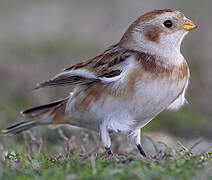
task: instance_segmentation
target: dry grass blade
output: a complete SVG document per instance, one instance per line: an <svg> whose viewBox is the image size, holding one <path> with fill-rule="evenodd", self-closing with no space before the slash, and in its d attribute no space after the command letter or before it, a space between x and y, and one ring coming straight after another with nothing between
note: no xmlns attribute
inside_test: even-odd
<svg viewBox="0 0 212 180"><path fill-rule="evenodd" d="M191 151L200 144L203 140L203 138L201 138L197 140L189 149Z"/></svg>
<svg viewBox="0 0 212 180"><path fill-rule="evenodd" d="M159 152L158 148L154 140L149 136L145 136L152 144L157 155Z"/></svg>
<svg viewBox="0 0 212 180"><path fill-rule="evenodd" d="M179 141L177 141L177 144L180 145L180 146L183 150L185 152L190 152L190 150L186 147Z"/></svg>
<svg viewBox="0 0 212 180"><path fill-rule="evenodd" d="M167 144L161 141L156 142L160 145L160 144L164 146L164 147L168 149L169 148Z"/></svg>
<svg viewBox="0 0 212 180"><path fill-rule="evenodd" d="M96 170L95 158L94 155L91 155L90 159L92 168L92 173L95 174L96 174L97 171Z"/></svg>
<svg viewBox="0 0 212 180"><path fill-rule="evenodd" d="M76 148L75 136L73 136L70 138L69 138L66 136L65 135L62 130L62 129L59 128L58 130L59 136L62 138L63 142L62 142L67 158L71 152L73 154Z"/></svg>
<svg viewBox="0 0 212 180"><path fill-rule="evenodd" d="M59 136L61 137L63 141L62 141L64 149L66 156L68 156L70 151L69 142L69 138L65 136L62 130L60 129L58 129Z"/></svg>
<svg viewBox="0 0 212 180"><path fill-rule="evenodd" d="M41 153L41 152L43 148L43 143L42 138L37 139L33 134L31 131L27 131L23 132L24 141L27 153L30 157L36 152ZM37 145L38 149L36 151L36 147Z"/></svg>
<svg viewBox="0 0 212 180"><path fill-rule="evenodd" d="M65 141L69 141L69 138L65 136L62 130L60 129L58 129L58 132L61 138Z"/></svg>
<svg viewBox="0 0 212 180"><path fill-rule="evenodd" d="M100 146L99 145L97 146L91 151L86 155L83 157L83 160L86 159L92 155L99 150Z"/></svg>
<svg viewBox="0 0 212 180"><path fill-rule="evenodd" d="M91 133L91 134L96 145L99 146L99 140L96 133L92 132Z"/></svg>

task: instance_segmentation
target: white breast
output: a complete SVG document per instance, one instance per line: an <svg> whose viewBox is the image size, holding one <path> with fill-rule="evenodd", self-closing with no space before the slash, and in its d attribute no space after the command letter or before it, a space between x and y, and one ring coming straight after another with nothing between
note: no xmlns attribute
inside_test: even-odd
<svg viewBox="0 0 212 180"><path fill-rule="evenodd" d="M170 106L172 108L179 108L184 102L184 93L185 95L184 91L181 96L173 102L173 101L182 91L185 87L185 84L187 84L187 79L182 80L182 81L177 83L173 83L168 79L164 79L159 82L156 81L158 80L152 81L153 82L147 84L143 83L138 85L137 88L137 93L135 99L133 103L134 105L134 110L135 114L134 118L137 120L137 124L134 126L137 126L141 128L147 124L153 118L159 113L165 109Z"/></svg>
<svg viewBox="0 0 212 180"><path fill-rule="evenodd" d="M181 95L170 104L167 109L172 110L177 110L186 102L185 95L186 90L188 85L188 80L183 91Z"/></svg>

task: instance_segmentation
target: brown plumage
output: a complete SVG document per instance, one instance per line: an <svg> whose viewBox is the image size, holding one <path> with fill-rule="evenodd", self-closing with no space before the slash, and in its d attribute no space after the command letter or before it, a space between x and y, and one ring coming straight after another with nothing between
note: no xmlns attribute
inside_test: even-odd
<svg viewBox="0 0 212 180"><path fill-rule="evenodd" d="M42 125L55 125L68 124L99 131L101 142L109 154L111 155L109 131L120 132L128 132L133 143L136 144L141 154L145 156L140 141L140 128L142 128L158 114L165 109L178 109L185 101L185 90L187 86L189 78L189 70L186 61L180 52L180 45L185 35L196 26L180 12L172 9L166 9L151 11L141 16L131 24L119 42L97 56L71 66L48 81L37 85L36 89L47 87L64 86L77 85L68 98L42 106L27 110L22 113L25 117L24 121L11 126L3 131L4 134L16 134L35 126Z"/></svg>
<svg viewBox="0 0 212 180"><path fill-rule="evenodd" d="M181 66L169 64L164 61L160 60L160 57L142 52L143 51L131 50L126 48L120 47L119 43L117 45L111 47L102 54L81 63L74 65L68 68L63 71L69 71L81 69L85 69L87 70L96 76L96 78L87 78L80 76L64 76L53 79L40 84L35 89L46 87L67 85L80 84L84 84L96 82L98 83L99 81L98 77L104 77L108 78L120 75L121 71L118 68L128 57L133 56L145 70L145 71L154 72L155 76L162 76L171 75L173 71L181 71L178 79L182 79L188 72L187 62L184 60Z"/></svg>

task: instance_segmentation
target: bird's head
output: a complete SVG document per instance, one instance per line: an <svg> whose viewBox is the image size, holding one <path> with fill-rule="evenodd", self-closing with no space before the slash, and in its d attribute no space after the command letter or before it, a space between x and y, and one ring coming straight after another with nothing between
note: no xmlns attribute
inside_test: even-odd
<svg viewBox="0 0 212 180"><path fill-rule="evenodd" d="M197 27L192 21L188 19L180 12L176 10L170 9L165 9L163 10L155 10L147 13L141 16L134 22L130 26L121 39L120 44L123 46L131 49L144 51L150 53L161 55L161 56L176 52L180 53L180 49L181 43L184 37L188 32Z"/></svg>

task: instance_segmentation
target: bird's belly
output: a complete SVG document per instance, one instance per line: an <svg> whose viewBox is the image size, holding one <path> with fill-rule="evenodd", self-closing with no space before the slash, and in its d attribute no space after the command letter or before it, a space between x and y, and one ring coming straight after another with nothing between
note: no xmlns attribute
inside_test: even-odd
<svg viewBox="0 0 212 180"><path fill-rule="evenodd" d="M153 80L150 82L137 84L137 85L134 91L134 95L128 99L124 99L119 97L116 97L109 95L105 97L101 96L98 100L94 101L88 103L89 98L93 100L93 97L85 96L81 99L85 102L89 104L89 106L85 106L81 103L79 107L77 106L79 99L75 98L70 98L66 111L68 115L69 120L69 124L90 129L98 131L101 123L104 119L109 119L108 122L109 129L116 131L128 131L132 127L142 127L146 124L159 113L170 105L173 101L179 94L185 86L187 79L185 79L179 82L172 82L167 79L159 80Z"/></svg>
<svg viewBox="0 0 212 180"><path fill-rule="evenodd" d="M181 80L183 81L174 82L168 79L164 79L159 81L158 80L154 80L151 82L138 84L136 89L136 93L134 101L134 102L131 103L134 104L134 110L135 118L136 120L140 120L144 119L146 120L150 120L163 110L167 108L176 98L183 90L187 81L186 77L185 79Z"/></svg>
<svg viewBox="0 0 212 180"><path fill-rule="evenodd" d="M66 108L66 113L68 117L68 122L69 124L98 131L100 126L101 122L107 119L106 121L108 121L108 126L113 126L113 128L109 127L108 129L116 131L127 131L128 127L126 126L121 126L125 124L131 123L132 119L129 116L129 114L128 109L129 111L131 105L129 100L127 99L123 99L119 97L115 97L109 94L105 97L103 93L98 99L90 96L90 95L85 94L81 90L82 94L81 99L76 97L74 93L72 98L70 98ZM86 102L86 107L84 103L84 102Z"/></svg>

